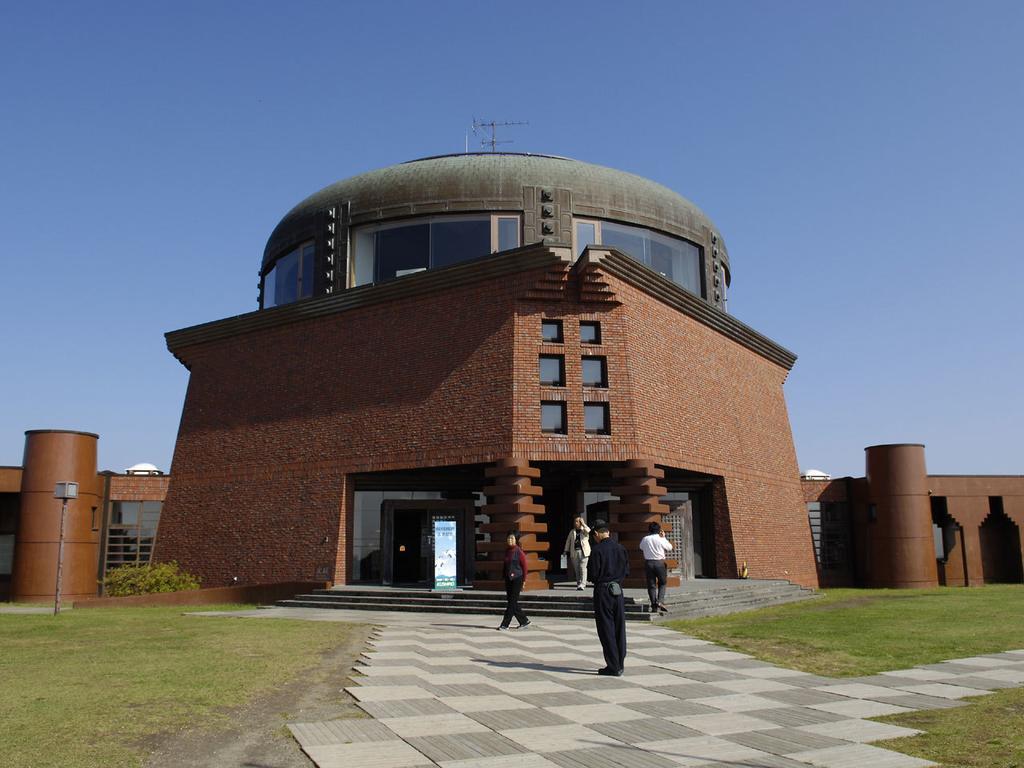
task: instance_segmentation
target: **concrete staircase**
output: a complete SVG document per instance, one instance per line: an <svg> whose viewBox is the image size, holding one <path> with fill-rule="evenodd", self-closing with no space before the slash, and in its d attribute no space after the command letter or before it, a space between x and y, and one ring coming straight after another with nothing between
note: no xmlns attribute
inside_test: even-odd
<svg viewBox="0 0 1024 768"><path fill-rule="evenodd" d="M467 589L462 591L444 592L396 588L343 586L330 589L322 589L277 602L276 606L374 611L428 612L500 616L504 611L505 597L503 592ZM783 580L697 580L670 591L666 597L667 618L687 618L736 612L803 600L816 596L815 592ZM523 593L519 604L530 618L593 618L591 589L581 593L570 587ZM645 590L626 589L625 604L627 621L652 621L660 616L650 612Z"/></svg>

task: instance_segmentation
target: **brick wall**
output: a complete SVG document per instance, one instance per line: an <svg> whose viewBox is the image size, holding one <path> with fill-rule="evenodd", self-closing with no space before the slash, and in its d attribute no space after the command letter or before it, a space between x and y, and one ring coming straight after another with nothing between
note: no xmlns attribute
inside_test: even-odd
<svg viewBox="0 0 1024 768"><path fill-rule="evenodd" d="M111 501L142 501L146 500L161 501L165 499L170 480L169 476L120 475L111 477L109 492Z"/></svg>
<svg viewBox="0 0 1024 768"><path fill-rule="evenodd" d="M455 288L436 295L412 297L200 345L180 352L192 370L172 466L172 481L162 517L156 558L178 560L186 569L203 575L206 586L228 583L233 576L244 582L317 578L346 579L345 539L352 493L345 480L348 473L487 462L508 454L511 441L513 297L531 281L522 275Z"/></svg>
<svg viewBox="0 0 1024 768"><path fill-rule="evenodd" d="M551 274L544 268L319 317L176 350L192 369L156 551L158 560L176 559L212 587L236 577L245 582L321 578L346 579L345 536L351 512L349 473L486 462L512 455L535 461L618 461L646 457L664 465L721 477L715 488L718 575L734 576L738 562L747 561L751 577L781 577L805 584L818 583L783 392L786 370L622 281L608 277L615 301L580 303L574 276L565 279L562 290L536 299L535 285ZM554 437L539 433L541 399L565 399L570 434ZM610 402L612 435L596 436L583 433L583 402L590 399ZM609 387L603 391L582 389L580 358L585 352L607 358ZM538 354L565 354L567 387L555 389L539 387ZM552 346L541 343L541 317L562 318L565 344ZM602 345L580 347L579 319L601 322Z"/></svg>

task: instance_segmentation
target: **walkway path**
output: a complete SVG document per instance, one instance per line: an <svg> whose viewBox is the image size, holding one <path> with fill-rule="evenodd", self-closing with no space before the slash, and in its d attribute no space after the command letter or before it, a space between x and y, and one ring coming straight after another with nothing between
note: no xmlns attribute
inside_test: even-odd
<svg viewBox="0 0 1024 768"><path fill-rule="evenodd" d="M967 658L862 678L831 679L777 667L655 625L630 626L626 675L617 679L594 674L603 663L592 623L579 620L544 621L544 625L498 633L483 618L390 613L387 625L376 630L357 668L356 685L346 688L372 718L289 725L306 754L321 768L403 768L407 766L441 766L445 768L667 768L680 765L725 768L794 768L810 765L828 768L913 768L934 763L871 746L869 742L916 734L915 730L863 719L910 710L960 706L960 699L1024 683L1024 650ZM379 621L361 612L319 611L333 619ZM286 609L258 612L263 617L294 615Z"/></svg>

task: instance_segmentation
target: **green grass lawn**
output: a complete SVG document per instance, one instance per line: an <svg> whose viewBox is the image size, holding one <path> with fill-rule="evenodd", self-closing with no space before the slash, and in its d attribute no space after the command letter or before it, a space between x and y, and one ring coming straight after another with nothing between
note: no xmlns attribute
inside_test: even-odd
<svg viewBox="0 0 1024 768"><path fill-rule="evenodd" d="M817 600L727 616L667 622L667 626L700 638L711 640L771 662L826 676L858 676L986 653L1024 648L1024 585L994 585L970 589L956 588L928 590L825 590ZM1016 688L973 699L966 707L902 714L877 719L926 731L920 736L876 744L953 767L986 768L1024 768L1024 689Z"/></svg>
<svg viewBox="0 0 1024 768"><path fill-rule="evenodd" d="M0 614L0 763L6 768L53 766L79 768L139 766L142 759L141 742L155 735L199 723L223 723L225 709L239 706L316 664L322 652L364 631L360 625L282 620L247 620L182 616L187 607L159 608L102 608L68 611L57 617L47 615Z"/></svg>

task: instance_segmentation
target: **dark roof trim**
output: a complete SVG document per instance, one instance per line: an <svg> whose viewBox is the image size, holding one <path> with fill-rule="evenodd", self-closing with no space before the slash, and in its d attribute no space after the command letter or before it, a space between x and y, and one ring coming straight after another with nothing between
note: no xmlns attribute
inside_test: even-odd
<svg viewBox="0 0 1024 768"><path fill-rule="evenodd" d="M475 260L411 275L384 283L351 288L336 294L309 299L169 332L165 336L168 349L187 367L178 352L184 348L214 340L233 337L249 331L283 325L395 299L436 292L451 287L473 283L487 278L517 273L540 267L554 265L564 261L560 255L550 247L538 243Z"/></svg>
<svg viewBox="0 0 1024 768"><path fill-rule="evenodd" d="M613 248L589 246L576 264L581 267L592 264L657 298L664 303L700 322L786 369L791 370L797 358L795 354L726 313L716 308L630 257Z"/></svg>

